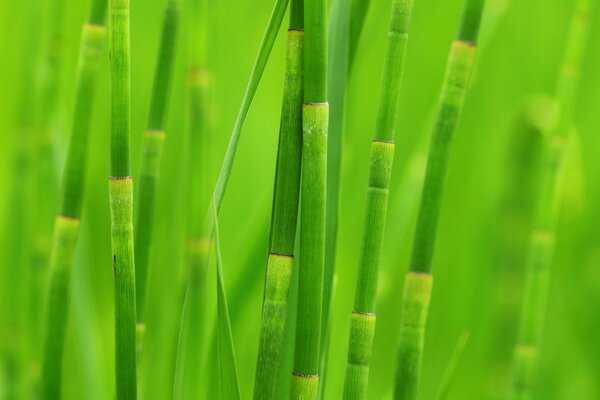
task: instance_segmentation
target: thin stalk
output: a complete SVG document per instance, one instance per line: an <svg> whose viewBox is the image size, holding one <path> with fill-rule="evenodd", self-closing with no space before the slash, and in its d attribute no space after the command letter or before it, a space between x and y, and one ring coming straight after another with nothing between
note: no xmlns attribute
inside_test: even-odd
<svg viewBox="0 0 600 400"><path fill-rule="evenodd" d="M130 0L109 0L109 37L111 105L111 175L109 181L109 193L110 199L112 256L114 281L115 321L116 399L121 400L132 400L137 398L136 375L136 310L133 226L133 183L130 174L130 115L131 111L130 96Z"/></svg>
<svg viewBox="0 0 600 400"><path fill-rule="evenodd" d="M331 2L328 35L329 50L328 55L328 99L330 106L330 115L328 137L328 155L326 213L326 232L325 265L323 295L322 333L320 354L321 358L320 370L325 371L327 364L328 349L331 319L330 318L330 311L332 304L337 242L340 177L342 150L342 138L345 126L346 96L346 88L348 80L349 70L350 3L346 0L335 0ZM322 398L326 379L321 379L318 398Z"/></svg>
<svg viewBox="0 0 600 400"><path fill-rule="evenodd" d="M187 6L190 19L187 81L188 101L188 127L189 143L188 150L189 220L185 253L185 272L180 293L185 294L184 307L181 325L173 395L174 399L187 399L198 395L202 389L202 382L197 378L201 375L203 346L196 345L197 341L206 342L206 324L195 315L204 315L206 311L204 290L210 238L204 236L203 218L209 205L211 172L210 139L213 128L211 124L210 107L210 89L211 81L208 63L211 13L210 2L205 0L191 0Z"/></svg>
<svg viewBox="0 0 600 400"><path fill-rule="evenodd" d="M232 334L223 274L218 223L215 210L215 226L214 231L217 274L217 301L218 315L217 328L219 372L220 394L221 398L227 400L240 400L240 393L239 382Z"/></svg>
<svg viewBox="0 0 600 400"><path fill-rule="evenodd" d="M302 0L291 0L290 22L287 39L287 50L277 163L270 231L270 240L266 274L254 392L254 399L277 399L279 371L281 367L289 292L294 262L294 252L300 185L302 138L302 116L304 55L303 42L304 38L302 8L303 4Z"/></svg>
<svg viewBox="0 0 600 400"><path fill-rule="evenodd" d="M370 6L372 0L350 0L350 10L349 55L350 64L352 65L358 47L359 41Z"/></svg>
<svg viewBox="0 0 600 400"><path fill-rule="evenodd" d="M459 119L475 61L479 28L484 4L484 0L467 0L465 6L462 20L457 37L452 45L443 85L437 119L430 145L425 178L417 222L411 263L404 287L397 371L394 398L398 400L415 400L417 396L427 316L431 293L432 279L432 264L438 224L451 148L451 144Z"/></svg>
<svg viewBox="0 0 600 400"><path fill-rule="evenodd" d="M556 227L560 210L561 190L560 177L563 166L568 136L574 124L574 113L580 81L580 70L586 51L589 34L590 0L578 0L575 6L567 39L565 53L557 87L557 97L560 109L558 122L548 134L543 148L540 185L536 202L536 211L533 229L530 238L525 283L525 287L518 338L514 353L512 387L512 399L529 399L533 397L539 361L540 345L542 340L548 299L550 278L556 235Z"/></svg>
<svg viewBox="0 0 600 400"><path fill-rule="evenodd" d="M329 118L329 106L327 102L327 51L326 0L305 0L304 6L305 24L305 67L303 120L302 175L301 195L300 248L297 325L294 363L290 399L313 399L317 397L319 381L321 328L325 246L327 158L327 138Z"/></svg>
<svg viewBox="0 0 600 400"><path fill-rule="evenodd" d="M375 331L375 311L378 271L387 211L389 189L394 152L394 134L402 84L402 80L413 4L413 0L395 0L392 5L392 12L385 59L379 110L375 135L371 147L371 158L362 243L359 265L359 271L353 311L351 319L349 351L344 392L344 397L348 399L366 399L370 361Z"/></svg>
<svg viewBox="0 0 600 400"><path fill-rule="evenodd" d="M70 280L74 254L78 237L85 182L85 176L87 164L87 152L99 65L104 52L106 33L104 22L106 11L106 0L95 0L92 5L89 17L82 30L75 98L75 106L71 131L71 137L63 180L62 206L55 223L51 255L50 272L42 362L41 393L44 399L60 399L62 374L62 363L68 316L70 292Z"/></svg>
<svg viewBox="0 0 600 400"><path fill-rule="evenodd" d="M33 148L35 125L32 111L37 87L34 68L39 59L40 38L39 29L41 14L41 8L36 1L33 6L29 4L23 17L23 25L22 29L24 41L21 47L20 61L22 73L19 91L19 105L16 113L12 157L9 175L11 179L6 208L7 212L3 222L2 238L6 250L2 254L2 289L0 294L2 298L0 316L1 354L5 395L9 398L23 398L29 395L31 383L26 372L28 368L26 351L28 342L27 314L26 310L30 273L29 254L31 242L33 219L29 211L33 192L34 161ZM16 269L21 273L15 274Z"/></svg>
<svg viewBox="0 0 600 400"><path fill-rule="evenodd" d="M154 218L160 166L161 162L165 137L165 124L171 87L173 66L175 59L178 35L180 7L180 0L167 0L165 7L159 50L157 57L151 101L146 130L143 135L142 146L142 156L139 175L134 236L135 240L136 282L136 302L138 329L144 333L146 290L150 251L154 227Z"/></svg>
<svg viewBox="0 0 600 400"><path fill-rule="evenodd" d="M276 0L275 4L268 22L245 92L239 112L237 116L215 187L212 194L217 216L222 202L231 172L242 128L259 84L284 16L289 0ZM186 289L184 310L182 316L179 347L177 361L178 368L175 379L175 393L179 393L185 372L184 362L183 358L189 345L184 331L187 326L197 326L200 322L199 315L190 311L202 309L202 293L205 285L208 259L206 253L206 243L210 242L214 225L215 217L213 212L208 206L204 224L199 225L199 240L194 242L193 247L197 246L199 255L196 265L190 267L189 276Z"/></svg>

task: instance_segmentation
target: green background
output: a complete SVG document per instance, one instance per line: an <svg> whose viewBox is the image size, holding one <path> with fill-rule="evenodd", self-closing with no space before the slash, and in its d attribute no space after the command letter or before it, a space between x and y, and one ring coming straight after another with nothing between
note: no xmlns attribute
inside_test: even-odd
<svg viewBox="0 0 600 400"><path fill-rule="evenodd" d="M434 268L434 287L424 353L421 399L433 398L461 331L468 330L471 336L452 381L449 399L501 399L509 387L509 368L518 315L509 313L506 323L498 322L509 309L517 312L522 293L524 233L518 229L506 231L502 210L510 159L508 152L515 118L532 96L554 92L573 1L546 1L488 0L482 26L481 52L454 145L441 219ZM577 134L570 151L542 353L537 399L600 399L600 349L597 333L600 328L600 248L598 244L600 209L600 139L597 134L600 98L600 26L593 18L590 45L582 73L582 87L576 109ZM403 279L409 258L419 185L412 174L423 166L419 161L429 135L449 49L460 17L461 1L415 0L399 119L389 215L381 269L376 338L369 385L370 399L390 398L394 372ZM277 141L285 55L285 36L281 30L245 126L219 220L224 268L242 394L248 399L253 385ZM81 236L76 258L64 370L64 398L109 399L114 391L113 290L108 199L109 154L108 77L107 58L101 72L94 117ZM341 203L332 327L325 399L341 398L346 360L349 319L354 293L368 169L369 145L375 124L390 1L374 1L369 12L348 86L346 130L343 143ZM147 378L146 398L170 398L180 310L179 286L186 221L186 114L185 75L186 33L183 29L179 49L161 175L149 290L147 344L144 372ZM211 162L216 176L273 2L269 1L215 0L210 34L213 93ZM4 235L10 235L8 202L13 181L10 171L16 141L28 40L43 31L48 14L41 1L19 2L1 1L0 7L0 147L0 215ZM131 1L132 90L132 162L135 181L140 159L140 144L145 127L164 1ZM54 119L57 171L62 170L67 142L80 29L87 13L88 3L65 0L63 73L60 108ZM501 235L509 235L519 258L509 264L498 248ZM208 388L215 383L214 365L209 365L202 378ZM5 255L9 253L4 240L0 244L3 271L13 268ZM214 293L215 271L211 267L208 284ZM531 189L523 187L521 196L531 195ZM44 198L32 199L31 210ZM15 280L23 272L14 268ZM181 19L186 22L185 1ZM34 76L44 75L39 67Z"/></svg>

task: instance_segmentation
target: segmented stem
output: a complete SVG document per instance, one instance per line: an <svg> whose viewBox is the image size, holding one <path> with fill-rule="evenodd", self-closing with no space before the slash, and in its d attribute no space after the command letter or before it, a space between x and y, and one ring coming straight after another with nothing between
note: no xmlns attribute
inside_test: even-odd
<svg viewBox="0 0 600 400"><path fill-rule="evenodd" d="M540 344L543 334L543 330L548 300L552 263L556 237L556 226L560 209L559 204L562 192L560 182L565 149L569 133L574 123L574 113L580 81L580 71L588 42L590 9L589 0L578 0L575 6L567 39L565 53L557 87L557 97L560 108L559 120L555 127L550 131L543 149L542 160L541 181L536 202L536 214L530 239L525 282L523 303L518 338L514 353L512 387L512 399L530 399L533 395L539 360Z"/></svg>
<svg viewBox="0 0 600 400"><path fill-rule="evenodd" d="M286 65L276 175L274 191L270 241L260 333L254 395L254 399L273 399L277 398L279 372L282 361L285 328L290 284L294 262L294 250L300 186L302 139L303 66L304 58L302 19L298 15L302 1L291 0L290 28L288 31Z"/></svg>
<svg viewBox="0 0 600 400"><path fill-rule="evenodd" d="M474 65L476 53L476 46L484 0L467 0L457 38L452 45L443 85L437 119L430 145L426 171L416 229L410 268L405 284L403 301L397 369L394 398L398 400L413 400L417 398L422 354L429 300L431 291L431 273L437 230L452 142L463 106L464 100Z"/></svg>
<svg viewBox="0 0 600 400"><path fill-rule="evenodd" d="M402 81L413 1L409 0L395 0L392 5L392 13L386 51L381 95L375 136L371 146L371 161L363 226L363 233L357 285L351 322L349 351L344 394L347 399L366 399L369 368L375 330L375 308L379 263L385 226L389 190L394 152L394 134Z"/></svg>
<svg viewBox="0 0 600 400"><path fill-rule="evenodd" d="M82 31L75 96L75 106L71 131L71 136L63 180L63 197L61 211L55 222L50 263L50 274L42 359L41 392L43 399L60 399L61 388L63 350L68 317L70 286L70 278L79 229L81 210L84 192L88 142L91 125L91 120L96 88L98 70L105 45L106 29L102 24L106 13L106 0L95 0L88 21L83 27Z"/></svg>

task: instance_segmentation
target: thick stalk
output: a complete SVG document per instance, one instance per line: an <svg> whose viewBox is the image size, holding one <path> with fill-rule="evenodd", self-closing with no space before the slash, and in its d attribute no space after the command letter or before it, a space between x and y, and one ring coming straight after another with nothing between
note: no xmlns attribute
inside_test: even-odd
<svg viewBox="0 0 600 400"><path fill-rule="evenodd" d="M560 178L567 139L574 122L573 116L580 82L580 71L588 41L589 32L590 0L578 0L575 6L567 39L565 53L557 87L557 97L560 109L558 124L549 132L542 156L541 183L536 201L536 214L529 244L529 253L525 278L524 294L518 338L514 353L512 387L512 398L522 400L533 398L539 359L540 345L542 341L556 234L556 226L560 210L561 189Z"/></svg>
<svg viewBox="0 0 600 400"><path fill-rule="evenodd" d="M403 299L397 370L394 397L398 400L415 400L417 396L427 315L431 291L432 279L431 271L436 238L438 221L441 207L452 141L462 109L475 61L477 41L484 0L467 0L457 38L452 45L443 85L437 119L430 145L420 208L418 216L410 268L406 278Z"/></svg>
<svg viewBox="0 0 600 400"><path fill-rule="evenodd" d="M327 57L326 0L305 0L304 6L305 24L305 69L303 121L302 174L301 195L300 248L297 323L295 353L290 399L313 399L317 397L319 381L321 329L325 246L327 156L327 138L329 118L329 107L327 101Z"/></svg>
<svg viewBox="0 0 600 400"><path fill-rule="evenodd" d="M109 35L111 110L111 176L109 180L109 188L111 219L111 234L115 308L115 352L116 374L116 399L121 400L132 400L137 398L136 375L136 315L133 228L133 183L130 174L130 159L129 154L130 132L130 30L129 26L130 10L130 0L109 0Z"/></svg>
<svg viewBox="0 0 600 400"><path fill-rule="evenodd" d="M294 250L300 185L302 139L302 119L304 52L303 44L304 36L302 16L302 1L291 0L290 27L288 31L286 65L276 173L270 233L270 241L264 293L254 394L255 399L277 399L279 371L281 367L289 292L294 262Z"/></svg>
<svg viewBox="0 0 600 400"><path fill-rule="evenodd" d="M75 97L75 107L71 131L71 135L63 181L63 197L61 211L55 222L54 235L52 246L50 268L50 283L48 294L42 368L42 383L41 392L44 399L60 399L61 388L63 348L68 316L71 272L78 235L84 190L87 156L88 141L91 128L91 119L95 95L98 70L105 45L106 29L103 25L106 11L106 0L95 0L88 21L83 27L82 32Z"/></svg>
<svg viewBox="0 0 600 400"><path fill-rule="evenodd" d="M142 158L140 167L136 209L135 230L136 290L136 302L138 329L144 332L146 291L150 252L154 227L154 218L160 166L165 138L165 123L172 78L172 73L176 50L179 24L180 0L168 0L165 7L159 51L157 58L153 87L146 131L144 132L142 144Z"/></svg>
<svg viewBox="0 0 600 400"><path fill-rule="evenodd" d="M389 188L394 152L394 134L398 110L413 2L412 0L394 0L392 7L392 12L386 52L378 117L375 136L371 146L371 162L364 219L362 243L359 265L359 271L353 311L351 319L349 352L344 394L347 399L366 399L370 361L375 331L375 309L379 263L385 226Z"/></svg>

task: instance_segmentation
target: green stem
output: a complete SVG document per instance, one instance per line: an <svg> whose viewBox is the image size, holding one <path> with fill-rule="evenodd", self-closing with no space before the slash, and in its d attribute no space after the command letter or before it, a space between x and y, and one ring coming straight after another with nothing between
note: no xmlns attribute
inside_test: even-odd
<svg viewBox="0 0 600 400"><path fill-rule="evenodd" d="M298 13L303 1L292 0L291 6L290 25L287 38L287 56L280 130L271 224L271 234L262 313L254 394L255 399L277 399L279 371L281 366L289 291L294 261L294 250L300 185L302 139L303 64L303 45L304 35L302 20Z"/></svg>
<svg viewBox="0 0 600 400"><path fill-rule="evenodd" d="M133 228L133 183L130 174L130 158L129 154L131 105L130 100L130 4L129 0L109 0L109 42L111 89L111 176L109 182L109 188L111 219L111 235L114 282L115 314L115 352L116 374L116 398L120 400L132 400L137 397L136 376L136 309Z"/></svg>
<svg viewBox="0 0 600 400"><path fill-rule="evenodd" d="M68 317L70 284L70 279L75 249L77 242L84 191L88 143L91 126L91 119L96 89L97 75L105 44L106 30L102 24L106 10L106 0L96 0L93 4L88 22L83 26L78 67L78 75L75 96L75 107L71 131L71 135L63 181L63 199L61 211L55 222L54 239L52 245L50 268L50 285L48 291L48 297L42 367L42 385L41 392L44 399L60 399L64 340Z"/></svg>
<svg viewBox="0 0 600 400"><path fill-rule="evenodd" d="M362 242L359 265L359 271L353 311L351 319L349 352L344 394L347 399L366 399L369 368L375 330L375 308L379 262L383 240L394 151L394 133L399 104L413 2L412 0L394 0L392 7L392 12L385 59L382 87L376 131L371 147L371 160Z"/></svg>
<svg viewBox="0 0 600 400"><path fill-rule="evenodd" d="M168 0L165 6L159 52L157 56L157 61L147 127L143 137L141 166L139 174L140 178L138 186L135 227L136 293L137 320L139 325L143 325L145 321L146 290L150 251L154 227L154 220L157 189L165 135L165 122L171 86L173 65L175 60L179 24L180 4L179 0Z"/></svg>
<svg viewBox="0 0 600 400"><path fill-rule="evenodd" d="M432 279L431 270L439 217L443 196L452 140L459 120L475 61L476 47L484 0L466 0L463 17L458 35L452 46L443 85L437 119L430 145L426 171L416 229L411 263L405 286L403 301L397 371L394 397L398 400L413 400L417 397L423 346Z"/></svg>
<svg viewBox="0 0 600 400"><path fill-rule="evenodd" d="M291 399L317 399L319 384L321 326L322 320L324 268L325 254L326 195L327 183L327 140L329 120L329 106L327 102L327 51L326 0L305 0L304 5L305 24L304 91L304 100L302 120L303 132L300 237L300 251L296 344L290 396Z"/></svg>
<svg viewBox="0 0 600 400"><path fill-rule="evenodd" d="M580 81L580 71L588 42L589 32L590 4L589 0L578 0L575 6L567 39L565 53L557 87L557 97L560 108L559 121L549 133L542 155L541 183L536 201L536 214L529 244L529 253L525 278L524 294L518 338L514 353L512 385L512 399L529 399L533 396L539 360L540 345L543 335L543 329L548 300L551 271L556 235L556 226L560 210L559 205L562 193L560 178L568 135L574 123L574 113Z"/></svg>

